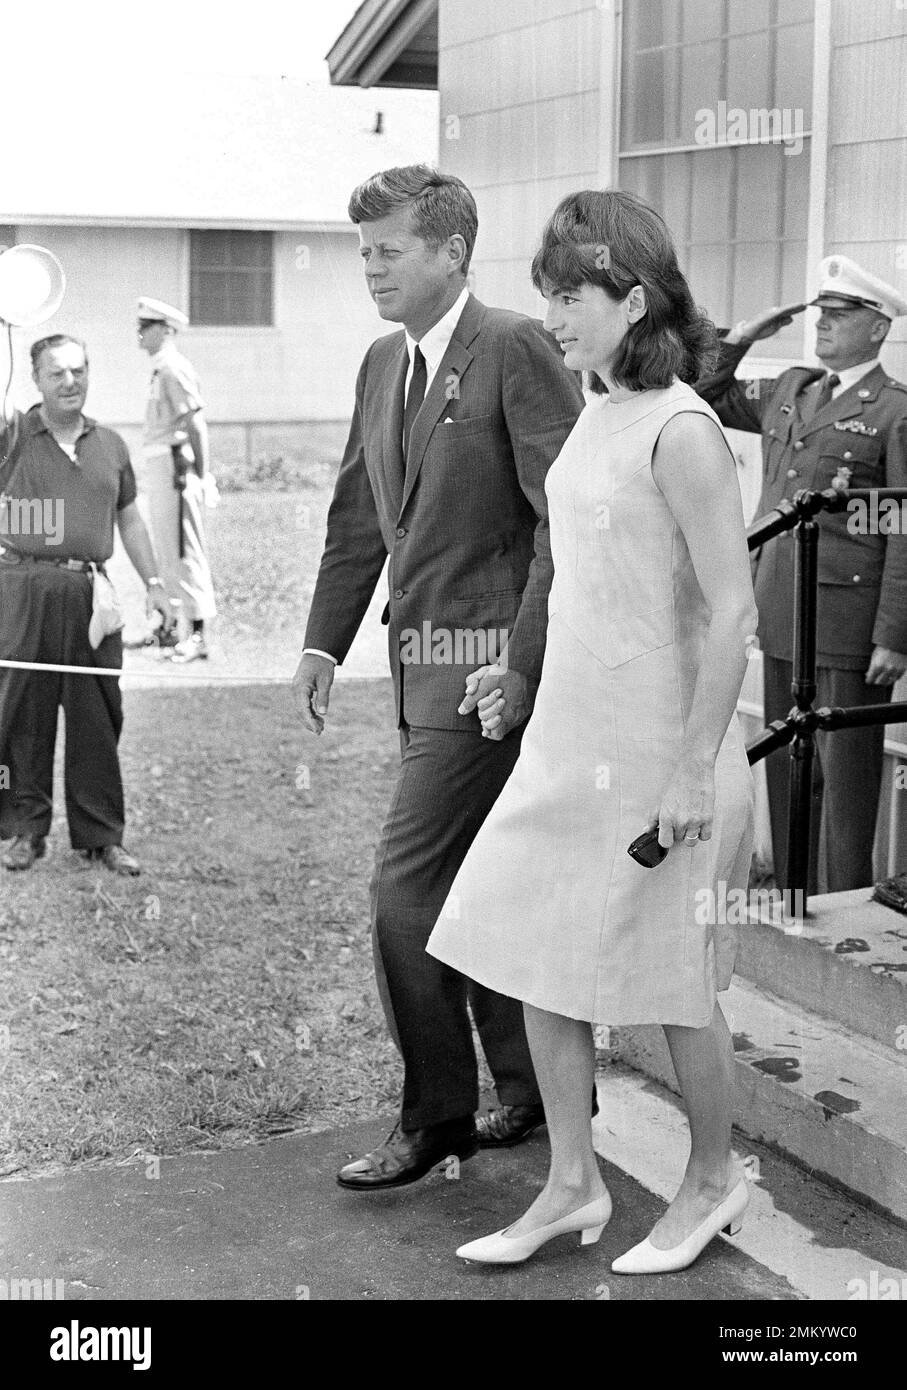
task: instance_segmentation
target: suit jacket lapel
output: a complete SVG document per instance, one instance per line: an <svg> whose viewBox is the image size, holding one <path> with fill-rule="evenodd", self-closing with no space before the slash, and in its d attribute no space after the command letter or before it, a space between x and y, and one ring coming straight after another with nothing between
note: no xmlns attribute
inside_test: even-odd
<svg viewBox="0 0 907 1390"><path fill-rule="evenodd" d="M804 418L811 410L818 382L824 375L823 369L816 369L815 373L812 378L804 382L794 398L795 416L794 426L797 433L796 437L808 430L810 422L804 423Z"/></svg>
<svg viewBox="0 0 907 1390"><path fill-rule="evenodd" d="M804 437L819 429L825 428L837 420L855 417L862 413L865 397L861 397L859 392L866 390L873 396L877 393L884 379L884 371L878 366L842 392L816 413L803 430Z"/></svg>
<svg viewBox="0 0 907 1390"><path fill-rule="evenodd" d="M431 435L454 396L450 392L450 383L455 373L457 381L461 380L474 358L470 346L478 332L484 315L484 307L470 294L448 346L429 387L422 407L412 427L401 510L406 507L415 485Z"/></svg>
<svg viewBox="0 0 907 1390"><path fill-rule="evenodd" d="M404 463L402 445L404 386L408 365L408 356L404 335L401 333L399 345L389 359L385 372L382 450L382 461L390 493L398 510L404 483Z"/></svg>

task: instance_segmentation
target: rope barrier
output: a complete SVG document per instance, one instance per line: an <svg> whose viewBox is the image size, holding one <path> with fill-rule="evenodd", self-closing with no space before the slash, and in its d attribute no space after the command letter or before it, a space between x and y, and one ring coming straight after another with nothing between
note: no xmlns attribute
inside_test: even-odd
<svg viewBox="0 0 907 1390"><path fill-rule="evenodd" d="M82 674L92 676L104 676L120 678L153 679L163 678L183 683L191 681L206 684L238 684L291 685L292 677L215 675L197 674L185 674L172 670L130 671L126 669L28 662L0 659L0 668L34 671L45 671L66 674Z"/></svg>

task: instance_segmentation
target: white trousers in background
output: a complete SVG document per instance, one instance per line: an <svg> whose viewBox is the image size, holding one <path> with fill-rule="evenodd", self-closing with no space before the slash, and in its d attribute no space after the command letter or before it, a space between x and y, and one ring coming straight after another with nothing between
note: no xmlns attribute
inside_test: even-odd
<svg viewBox="0 0 907 1390"><path fill-rule="evenodd" d="M184 556L179 555L179 521L180 495L173 485L173 466L170 448L151 447L143 449L141 459L135 470L138 489L138 505L150 532L161 579L171 600L180 600L186 623L196 620L208 621L217 614L205 534L203 491L201 481L193 470L188 471L183 499L183 518Z"/></svg>

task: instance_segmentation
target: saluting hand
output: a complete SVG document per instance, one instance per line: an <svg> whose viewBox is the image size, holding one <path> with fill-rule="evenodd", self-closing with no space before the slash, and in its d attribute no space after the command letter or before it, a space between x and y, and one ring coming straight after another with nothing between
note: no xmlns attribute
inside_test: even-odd
<svg viewBox="0 0 907 1390"><path fill-rule="evenodd" d="M793 322L793 317L804 310L806 305L801 303L784 306L774 306L739 324L729 332L724 340L730 344L742 341L753 342L770 337Z"/></svg>

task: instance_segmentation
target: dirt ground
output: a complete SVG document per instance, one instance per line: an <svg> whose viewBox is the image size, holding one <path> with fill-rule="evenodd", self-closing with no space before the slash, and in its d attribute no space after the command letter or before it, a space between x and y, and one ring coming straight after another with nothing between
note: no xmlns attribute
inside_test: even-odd
<svg viewBox="0 0 907 1390"><path fill-rule="evenodd" d="M64 816L57 814L47 857L26 875L4 874L0 886L0 1016L5 1028L0 1064L5 1100L0 1128L0 1175L28 1175L74 1163L242 1143L271 1133L348 1123L395 1105L400 1071L374 988L368 924L368 886L374 844L391 790L398 750L389 681L337 683L330 726L319 740L302 729L285 687L127 691L122 760L128 800L127 844L145 866L140 879L121 879L87 865L69 850Z"/></svg>
<svg viewBox="0 0 907 1390"><path fill-rule="evenodd" d="M159 661L157 648L142 648L125 652L125 670L143 681L131 680L129 688L199 676L292 677L302 648L306 617L316 578L334 476L333 471L316 474L306 486L290 491L273 489L224 492L219 506L206 512L206 525L219 614L211 625L211 658L182 669ZM387 672L386 630L379 621L387 595L386 580L382 575L369 610L342 670L343 676L384 676ZM119 545L109 569L126 616L125 641L139 641L151 628L145 614L144 588Z"/></svg>
<svg viewBox="0 0 907 1390"><path fill-rule="evenodd" d="M57 751L57 808L48 856L26 875L0 874L0 1175L22 1177L75 1164L122 1161L137 1152L159 1155L250 1142L276 1132L347 1124L396 1108L401 1072L375 991L368 921L368 886L375 843L390 795L399 752L387 663L383 578L335 686L328 729L318 740L302 728L286 684L223 685L236 677L288 681L297 665L346 425L320 427L294 451L281 439L245 467L238 459L221 468L222 504L205 515L220 616L211 624L211 659L176 668L151 647L125 651L123 765L127 801L126 844L144 864L144 875L131 881L88 866L69 849L62 799L61 736ZM139 641L147 629L143 587L119 547L110 569L126 615L126 641Z"/></svg>

